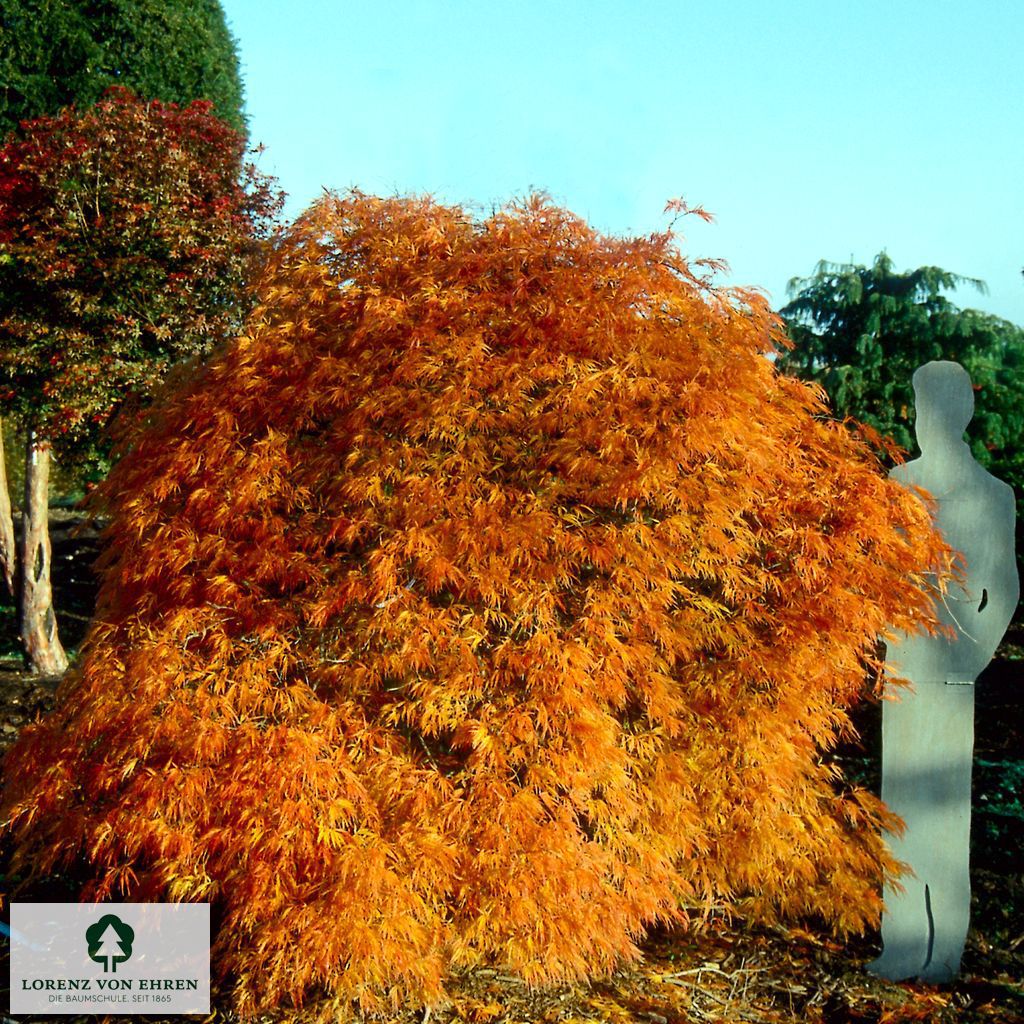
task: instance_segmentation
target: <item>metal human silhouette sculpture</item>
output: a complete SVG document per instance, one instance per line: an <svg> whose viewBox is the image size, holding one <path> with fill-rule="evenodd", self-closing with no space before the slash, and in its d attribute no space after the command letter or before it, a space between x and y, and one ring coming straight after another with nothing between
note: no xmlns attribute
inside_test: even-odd
<svg viewBox="0 0 1024 1024"><path fill-rule="evenodd" d="M889 645L887 658L893 675L910 680L914 688L883 704L882 745L882 800L907 823L903 836L886 836L896 858L909 864L915 876L902 878L903 892L887 887L882 925L883 954L867 967L872 973L893 980L917 978L930 983L947 982L958 974L969 923L970 892L969 851L974 713L974 682L990 660L1013 615L1020 594L1014 554L1014 491L979 466L962 437L975 408L969 374L957 363L941 361L924 364L913 376L916 407L915 430L922 457L896 467L890 475L905 485L922 487L936 499L934 520L947 542L964 556L965 584L952 586L937 602L938 619L953 630L950 636L899 633Z"/></svg>

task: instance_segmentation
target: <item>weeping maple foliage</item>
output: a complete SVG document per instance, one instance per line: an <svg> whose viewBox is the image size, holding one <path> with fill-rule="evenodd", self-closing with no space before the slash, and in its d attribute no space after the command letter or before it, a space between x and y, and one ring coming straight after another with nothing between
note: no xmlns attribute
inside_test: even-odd
<svg viewBox="0 0 1024 1024"><path fill-rule="evenodd" d="M451 973L489 961L536 984L599 975L635 956L646 927L689 922L721 906L760 922L820 914L841 934L878 921L880 877L898 870L877 832L893 819L873 796L846 785L824 755L850 727L847 712L880 666L877 635L930 621L930 588L949 560L921 501L885 477L869 444L829 417L818 389L778 374L768 356L786 338L759 292L717 289L682 259L669 232L631 240L603 237L540 195L481 220L428 199L376 199L355 192L324 197L278 243L246 333L177 385L121 439L123 454L100 493L111 515L98 607L81 664L63 684L56 711L23 734L6 762L3 810L21 868L44 874L83 855L94 877L85 896L211 900L216 909L215 965L241 1013L317 997L325 1018L350 1008L438 1002Z"/></svg>

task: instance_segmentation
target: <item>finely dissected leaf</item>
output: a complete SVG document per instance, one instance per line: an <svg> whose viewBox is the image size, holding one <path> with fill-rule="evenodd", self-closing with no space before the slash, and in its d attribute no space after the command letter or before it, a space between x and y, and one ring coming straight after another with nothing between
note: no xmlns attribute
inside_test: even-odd
<svg viewBox="0 0 1024 1024"><path fill-rule="evenodd" d="M646 926L688 920L724 903L763 922L819 914L843 932L878 919L880 875L896 870L877 833L887 812L867 793L842 791L822 755L850 727L847 712L879 665L876 636L929 618L928 584L949 562L922 503L885 477L870 449L827 415L817 390L778 374L766 356L786 339L758 293L716 290L691 272L669 237L607 239L539 196L478 222L426 199L376 199L354 193L316 203L277 244L247 330L122 437L122 456L102 492L111 516L100 600L82 663L53 715L25 733L8 760L5 804L20 865L45 871L84 849L96 872L91 894L213 899L220 909L215 961L244 1013L327 991L326 1015L355 998L365 1007L439 999L448 971L490 960L534 983L599 974L634 956Z"/></svg>

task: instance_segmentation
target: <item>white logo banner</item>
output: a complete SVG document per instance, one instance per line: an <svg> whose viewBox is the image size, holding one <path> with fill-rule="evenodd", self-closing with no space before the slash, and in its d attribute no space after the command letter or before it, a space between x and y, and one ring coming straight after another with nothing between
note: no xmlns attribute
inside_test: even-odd
<svg viewBox="0 0 1024 1024"><path fill-rule="evenodd" d="M208 1014L210 1010L210 904L128 903L10 903L10 980L11 1014Z"/></svg>

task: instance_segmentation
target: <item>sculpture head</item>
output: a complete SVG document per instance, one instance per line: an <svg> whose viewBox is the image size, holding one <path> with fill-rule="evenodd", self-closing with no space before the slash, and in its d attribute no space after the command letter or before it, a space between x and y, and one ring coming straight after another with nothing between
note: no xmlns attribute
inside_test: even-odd
<svg viewBox="0 0 1024 1024"><path fill-rule="evenodd" d="M974 397L970 376L960 364L952 361L931 361L916 370L912 378L916 407L915 432L921 452L954 446L962 441L964 432L974 413Z"/></svg>

